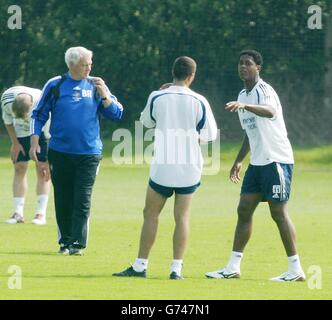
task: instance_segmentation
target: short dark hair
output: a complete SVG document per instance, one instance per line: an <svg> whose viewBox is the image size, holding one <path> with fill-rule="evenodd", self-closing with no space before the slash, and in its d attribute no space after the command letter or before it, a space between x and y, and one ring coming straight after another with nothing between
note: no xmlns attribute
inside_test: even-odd
<svg viewBox="0 0 332 320"><path fill-rule="evenodd" d="M251 50L247 49L248 50L242 50L239 56L239 58L244 55L248 55L253 58L254 62L258 65L262 66L263 64L263 58L260 52L259 52L255 50Z"/></svg>
<svg viewBox="0 0 332 320"><path fill-rule="evenodd" d="M182 56L177 58L176 58L173 64L172 71L173 77L178 80L183 80L185 79L192 74L196 72L196 62L191 58L187 56Z"/></svg>

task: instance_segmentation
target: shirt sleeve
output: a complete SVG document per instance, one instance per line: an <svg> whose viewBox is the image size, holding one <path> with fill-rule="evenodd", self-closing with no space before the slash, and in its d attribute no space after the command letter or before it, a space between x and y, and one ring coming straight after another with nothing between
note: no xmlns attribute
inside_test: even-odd
<svg viewBox="0 0 332 320"><path fill-rule="evenodd" d="M197 132L198 131L199 132L201 141L206 143L209 142L216 140L218 131L215 119L213 113L209 104L207 100L206 99L202 99L201 101L200 99L200 106L198 114Z"/></svg>
<svg viewBox="0 0 332 320"><path fill-rule="evenodd" d="M13 118L11 106L12 106L12 102L8 102L5 104L6 103L2 103L2 117L5 125L12 125L13 123Z"/></svg>
<svg viewBox="0 0 332 320"><path fill-rule="evenodd" d="M50 127L51 119L48 119L43 128L42 127L42 132L43 132L46 139L50 139L51 138L50 131Z"/></svg>
<svg viewBox="0 0 332 320"><path fill-rule="evenodd" d="M31 119L31 134L40 136L43 128L47 121L48 121L50 114L53 101L54 103L54 98L52 95L52 89L54 85L52 81L48 81L45 85L42 91L41 97L32 113Z"/></svg>
<svg viewBox="0 0 332 320"><path fill-rule="evenodd" d="M276 115L272 118L267 118L270 120L275 120L277 115L277 113L280 108L280 104L278 96L274 90L272 88L265 85L261 84L257 90L257 94L258 104L260 105L273 107L275 110Z"/></svg>
<svg viewBox="0 0 332 320"><path fill-rule="evenodd" d="M156 124L155 119L152 113L153 113L153 96L154 95L150 94L146 105L143 111L141 112L140 121L146 128L154 128Z"/></svg>

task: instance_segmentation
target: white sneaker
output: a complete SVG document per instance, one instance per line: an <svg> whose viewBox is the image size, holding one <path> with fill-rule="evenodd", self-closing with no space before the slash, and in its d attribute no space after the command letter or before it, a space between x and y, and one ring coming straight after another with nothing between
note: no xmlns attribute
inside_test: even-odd
<svg viewBox="0 0 332 320"><path fill-rule="evenodd" d="M222 269L216 271L204 273L207 278L224 279L239 278L240 278L240 272L229 272L226 267Z"/></svg>
<svg viewBox="0 0 332 320"><path fill-rule="evenodd" d="M36 214L33 220L32 221L33 224L40 225L45 225L46 223L46 219L44 215L40 214Z"/></svg>
<svg viewBox="0 0 332 320"><path fill-rule="evenodd" d="M17 213L14 213L12 216L12 217L5 221L5 223L10 224L24 223L24 217Z"/></svg>
<svg viewBox="0 0 332 320"><path fill-rule="evenodd" d="M284 273L277 277L271 278L269 280L277 282L288 282L301 281L305 281L305 275L303 271L297 272L292 272L288 271Z"/></svg>

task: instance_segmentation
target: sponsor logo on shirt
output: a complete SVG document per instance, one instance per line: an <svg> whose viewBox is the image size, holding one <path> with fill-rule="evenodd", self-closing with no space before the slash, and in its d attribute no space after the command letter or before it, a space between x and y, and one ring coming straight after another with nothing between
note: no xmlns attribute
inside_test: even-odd
<svg viewBox="0 0 332 320"><path fill-rule="evenodd" d="M72 97L75 102L77 102L81 100L82 99L81 94L81 89L78 85L77 87L73 88L73 92Z"/></svg>
<svg viewBox="0 0 332 320"><path fill-rule="evenodd" d="M253 130L251 129L255 129L257 128L256 124L256 120L255 116L248 118L244 118L242 121L243 125L247 127L247 128Z"/></svg>
<svg viewBox="0 0 332 320"><path fill-rule="evenodd" d="M92 90L81 89L78 85L77 87L73 88L73 93L72 97L75 102L79 101L83 98L92 98Z"/></svg>

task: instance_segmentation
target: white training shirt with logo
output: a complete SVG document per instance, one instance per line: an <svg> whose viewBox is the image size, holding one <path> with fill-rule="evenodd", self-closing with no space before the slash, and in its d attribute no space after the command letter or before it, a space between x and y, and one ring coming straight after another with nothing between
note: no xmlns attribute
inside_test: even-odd
<svg viewBox="0 0 332 320"><path fill-rule="evenodd" d="M172 187L187 187L195 185L199 183L202 174L203 162L199 141L203 142L209 142L215 140L217 136L217 126L210 106L206 98L186 87L173 85L166 89L152 92L149 97L145 108L141 114L140 120L145 127L150 128L155 128L154 153L150 169L150 177L152 181L163 186Z"/></svg>
<svg viewBox="0 0 332 320"><path fill-rule="evenodd" d="M25 119L17 119L14 114L12 110L12 106L15 99L18 94L26 93L32 96L33 102L32 111L36 107L41 96L42 91L41 90L24 86L16 86L8 89L3 93L1 97L2 117L5 125L13 125L17 137L19 138L26 137L31 135L30 124L30 114L28 119L24 120ZM45 136L47 133L45 129L49 128L49 123L44 126L44 130Z"/></svg>
<svg viewBox="0 0 332 320"><path fill-rule="evenodd" d="M272 87L261 79L260 79L251 91L248 93L245 89L240 92L237 100L247 104L272 106L276 110L276 114L274 118L269 118L258 116L246 110L240 109L238 113L242 128L245 130L249 140L251 157L250 155L250 164L255 165L266 165L273 162L278 162L288 164L293 164L294 160L292 148L289 140L287 136L287 132L283 116L282 107L278 95Z"/></svg>

